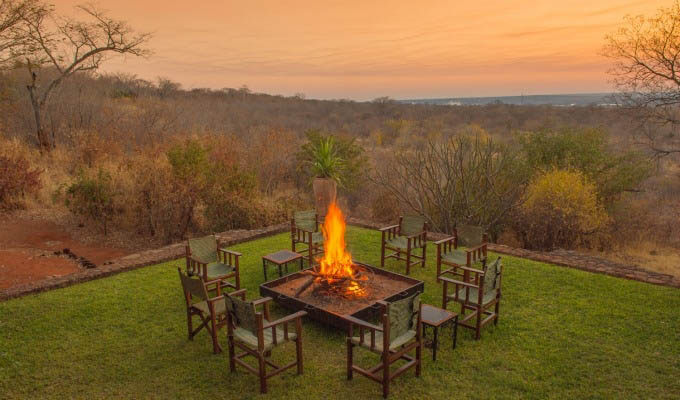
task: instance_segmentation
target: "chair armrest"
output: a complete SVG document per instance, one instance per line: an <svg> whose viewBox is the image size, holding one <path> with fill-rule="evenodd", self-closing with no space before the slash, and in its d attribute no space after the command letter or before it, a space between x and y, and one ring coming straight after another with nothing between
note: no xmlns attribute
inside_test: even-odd
<svg viewBox="0 0 680 400"><path fill-rule="evenodd" d="M481 286L466 282L465 282L449 278L441 276L437 278L440 280L445 281L448 283L452 283L456 285L464 286L477 289Z"/></svg>
<svg viewBox="0 0 680 400"><path fill-rule="evenodd" d="M295 230L297 231L301 231L302 232L311 234L316 232L317 231L312 231L308 230L295 226Z"/></svg>
<svg viewBox="0 0 680 400"><path fill-rule="evenodd" d="M225 295L232 297L238 296L242 298L243 301L245 301L246 295L246 289L239 289L241 290L234 291L230 293L228 293Z"/></svg>
<svg viewBox="0 0 680 400"><path fill-rule="evenodd" d="M483 248L487 246L487 243L482 243L482 244L472 247L466 248L465 251L471 253Z"/></svg>
<svg viewBox="0 0 680 400"><path fill-rule="evenodd" d="M455 268L459 268L463 270L475 273L480 275L484 275L486 273L482 270L481 270L474 268L463 266L458 266Z"/></svg>
<svg viewBox="0 0 680 400"><path fill-rule="evenodd" d="M272 301L272 298L270 297L264 297L253 301L253 305L256 306L262 304L264 304L270 301Z"/></svg>
<svg viewBox="0 0 680 400"><path fill-rule="evenodd" d="M226 249L227 248L219 248L218 250L225 253L234 255L234 256L238 257L242 256L242 253Z"/></svg>
<svg viewBox="0 0 680 400"><path fill-rule="evenodd" d="M379 228L379 231L383 232L384 231L388 231L399 227L399 225L397 224L395 225L388 226L381 228Z"/></svg>
<svg viewBox="0 0 680 400"><path fill-rule="evenodd" d="M412 235L404 236L405 237L408 239L416 238L427 234L427 231L422 231L418 233Z"/></svg>
<svg viewBox="0 0 680 400"><path fill-rule="evenodd" d="M217 302L219 300L225 300L223 299L227 296L225 295L222 295L207 299L208 302L213 303Z"/></svg>
<svg viewBox="0 0 680 400"><path fill-rule="evenodd" d="M192 256L188 256L187 258L192 262L202 265L207 265L208 263L202 261L197 259L196 258Z"/></svg>
<svg viewBox="0 0 680 400"><path fill-rule="evenodd" d="M292 314L286 316L274 321L265 323L263 326L263 329L271 328L273 326L284 324L307 315L307 311L299 311Z"/></svg>
<svg viewBox="0 0 680 400"><path fill-rule="evenodd" d="M442 244L446 243L450 241L454 241L455 240L455 236L452 236L447 238L439 240L440 241L435 241L434 244L438 246Z"/></svg>
<svg viewBox="0 0 680 400"><path fill-rule="evenodd" d="M381 327L367 322L348 315L346 315L342 317L347 320L353 324L356 325L373 330L379 331L382 332L383 328Z"/></svg>

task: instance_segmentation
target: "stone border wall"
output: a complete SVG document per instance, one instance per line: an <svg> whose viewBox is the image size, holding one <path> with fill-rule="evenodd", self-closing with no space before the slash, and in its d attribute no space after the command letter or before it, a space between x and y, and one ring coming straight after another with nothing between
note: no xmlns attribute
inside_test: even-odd
<svg viewBox="0 0 680 400"><path fill-rule="evenodd" d="M42 280L0 290L0 302L10 299L54 289L61 288L80 283L113 275L122 272L177 259L185 256L185 242L182 242L129 255L106 263L91 269L83 269L72 274ZM234 230L216 234L217 238L223 245L228 246L284 232L289 230L289 224L285 223L254 230Z"/></svg>
<svg viewBox="0 0 680 400"><path fill-rule="evenodd" d="M72 274L43 280L0 290L0 301L68 286L83 282L113 275L122 272L177 259L185 255L185 243L183 242L133 254L111 261L92 269L85 269ZM646 270L634 265L626 265L572 251L561 250L550 252L533 251L489 243L489 250L498 253L597 273L659 285L680 288L680 280L670 275ZM288 222L254 230L234 230L216 234L219 241L227 246L288 231L289 226ZM351 225L375 230L385 225L350 217L347 222ZM448 236L444 234L431 232L427 235L430 240L439 240Z"/></svg>
<svg viewBox="0 0 680 400"><path fill-rule="evenodd" d="M489 244L488 249L494 252L513 256L582 270L597 273L659 285L680 288L680 279L670 275L647 270L635 265L625 265L579 252L564 250L559 250L548 252L534 251L497 244ZM385 225L354 218L349 218L349 224L371 229L377 229ZM429 240L440 240L449 236L445 234L432 232L427 234Z"/></svg>

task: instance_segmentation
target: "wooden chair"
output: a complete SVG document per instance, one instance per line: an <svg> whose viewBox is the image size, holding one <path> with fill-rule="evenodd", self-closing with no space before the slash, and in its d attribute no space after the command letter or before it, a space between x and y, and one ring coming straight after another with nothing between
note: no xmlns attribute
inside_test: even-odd
<svg viewBox="0 0 680 400"><path fill-rule="evenodd" d="M224 295L219 295L211 298L208 291L208 285L201 276L189 276L184 273L178 268L180 278L186 303L188 336L188 340L193 340L194 336L204 327L211 334L213 345L213 351L216 354L222 351L217 339L217 331L222 327L226 325L226 309L224 300ZM192 320L195 315L199 317L202 323L194 330ZM245 294L245 290L232 292L233 295Z"/></svg>
<svg viewBox="0 0 680 400"><path fill-rule="evenodd" d="M291 222L291 248L293 252L297 252L302 254L306 253L309 265L312 266L315 264L314 256L323 254L323 243L324 239L322 233L319 229L319 220L315 210L308 210L306 211L295 211ZM296 244L304 244L306 247L300 251L296 250Z"/></svg>
<svg viewBox="0 0 680 400"><path fill-rule="evenodd" d="M448 301L453 301L461 304L461 310L458 325L475 330L475 339L479 339L481 335L481 329L490 322L498 323L501 294L501 287L503 267L499 256L494 262L488 265L484 264L481 270L467 267L458 267L447 273L458 279L442 276L438 279L443 282L443 300L442 308L446 309ZM454 287L453 293L449 293L449 284ZM469 309L472 313L465 314Z"/></svg>
<svg viewBox="0 0 680 400"><path fill-rule="evenodd" d="M382 308L382 314L380 326L349 316L344 316L349 322L347 344L347 379L351 380L355 371L383 385L383 397L387 398L391 381L411 368L415 366L415 375L419 378L421 371L421 359L423 342L422 331L420 292L412 296L389 303L381 301L378 302ZM360 346L380 355L381 359L380 363L369 369L364 369L353 363L353 350L354 346ZM390 365L399 360L405 360L406 363L391 373ZM354 336L354 326L359 327L359 336ZM415 357L407 354L415 349Z"/></svg>
<svg viewBox="0 0 680 400"><path fill-rule="evenodd" d="M401 261L406 261L406 274L410 275L410 266L420 264L424 267L426 262L427 222L422 216L404 216L399 218L399 224L385 227L379 229L382 235L381 250L381 267L384 268L385 258L394 258ZM416 249L422 249L422 255L414 254ZM386 256L386 249L394 251Z"/></svg>
<svg viewBox="0 0 680 400"><path fill-rule="evenodd" d="M461 267L470 268L476 264L480 267L486 262L488 237L483 228L469 225L459 225L453 232L453 236L436 242L437 250L437 272L438 282L441 275L449 273L455 273ZM467 247L464 251L457 248L459 245ZM444 269L448 266L451 268Z"/></svg>
<svg viewBox="0 0 680 400"><path fill-rule="evenodd" d="M240 290L239 258L243 254L222 248L219 248L215 235L210 235L205 237L189 239L186 248L186 262L187 274L190 276L201 276L211 290L216 290L218 295L222 294L222 288L232 288L236 290ZM228 281L234 277L234 283Z"/></svg>
<svg viewBox="0 0 680 400"><path fill-rule="evenodd" d="M274 321L270 321L269 308L269 303L272 299L268 297L249 302L245 301L245 290L242 299L231 296L225 297L227 316L230 370L234 372L237 363L259 377L261 393L267 393L267 379L295 366L299 375L303 374L302 340L302 325L301 318L308 313L300 311ZM296 345L296 360L284 366L280 367L273 363L269 357L273 348L288 341L294 341ZM258 361L257 369L242 360L245 356L254 356ZM263 305L264 313L255 311L257 305ZM238 354L234 353L237 346L245 352ZM267 365L274 369L267 374ZM295 325L295 330L291 331L289 324Z"/></svg>

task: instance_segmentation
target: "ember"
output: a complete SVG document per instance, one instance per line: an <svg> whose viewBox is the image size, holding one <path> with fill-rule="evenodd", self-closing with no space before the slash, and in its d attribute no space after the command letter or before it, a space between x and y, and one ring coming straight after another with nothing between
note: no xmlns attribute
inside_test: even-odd
<svg viewBox="0 0 680 400"><path fill-rule="evenodd" d="M296 297L314 284L314 294L336 295L346 298L366 297L367 293L367 283L370 279L371 271L354 263L350 254L346 249L345 238L346 224L341 209L333 202L329 207L322 229L324 237L324 256L319 260L319 265L304 273L312 276L297 290Z"/></svg>

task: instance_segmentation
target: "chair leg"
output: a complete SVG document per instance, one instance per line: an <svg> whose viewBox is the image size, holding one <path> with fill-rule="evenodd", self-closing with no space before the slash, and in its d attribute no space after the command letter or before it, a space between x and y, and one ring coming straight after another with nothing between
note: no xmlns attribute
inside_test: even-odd
<svg viewBox="0 0 680 400"><path fill-rule="evenodd" d="M476 329L475 340L479 340L481 336L481 325L483 314L484 316L483 308L479 307L478 307L476 311L477 312L476 319Z"/></svg>
<svg viewBox="0 0 680 400"><path fill-rule="evenodd" d="M389 389L390 381L389 377L390 373L389 358L389 351L383 351L383 366L382 370L383 374L382 381L383 379L383 398L387 398L389 394Z"/></svg>
<svg viewBox="0 0 680 400"><path fill-rule="evenodd" d="M420 377L421 373L422 355L422 349L423 341L421 337L421 340L419 344L416 348L416 369L415 373L416 377ZM436 343L436 337L434 340L435 340Z"/></svg>
<svg viewBox="0 0 680 400"><path fill-rule="evenodd" d="M496 325L498 324L499 314L499 307L500 303L498 300L495 306L495 312L494 325Z"/></svg>
<svg viewBox="0 0 680 400"><path fill-rule="evenodd" d="M217 334L217 330L216 321L214 316L215 315L211 316L211 332L210 332L212 337L213 349L214 354L219 354L221 351L218 341Z"/></svg>
<svg viewBox="0 0 680 400"><path fill-rule="evenodd" d="M297 371L298 375L302 375L303 373L303 362L302 345L302 341L299 333L298 332L298 336L296 339L296 347L297 367Z"/></svg>
<svg viewBox="0 0 680 400"><path fill-rule="evenodd" d="M266 394L267 392L266 373L266 365L265 361L264 354L258 352L259 375L260 381L260 390L262 394Z"/></svg>
<svg viewBox="0 0 680 400"><path fill-rule="evenodd" d="M385 260L385 243L386 242L382 241L381 248L381 268L384 268Z"/></svg>
<svg viewBox="0 0 680 400"><path fill-rule="evenodd" d="M408 248L406 252L406 275L410 275L411 257L411 253L412 249Z"/></svg>
<svg viewBox="0 0 680 400"><path fill-rule="evenodd" d="M347 344L347 379L352 381L353 377L353 345L351 342L351 338L348 337L346 340Z"/></svg>
<svg viewBox="0 0 680 400"><path fill-rule="evenodd" d="M228 341L229 359L230 371L233 372L235 371L235 360L234 362L235 355L234 340L233 335L228 335Z"/></svg>
<svg viewBox="0 0 680 400"><path fill-rule="evenodd" d="M188 309L187 311L187 318L188 336L188 340L193 340L193 336L192 334L193 330L192 323L192 315L190 311Z"/></svg>
<svg viewBox="0 0 680 400"><path fill-rule="evenodd" d="M423 244L422 251L422 267L424 268L426 264L426 244Z"/></svg>
<svg viewBox="0 0 680 400"><path fill-rule="evenodd" d="M444 281L443 282L443 286L442 305L442 309L446 309L448 300L447 296L448 282Z"/></svg>

